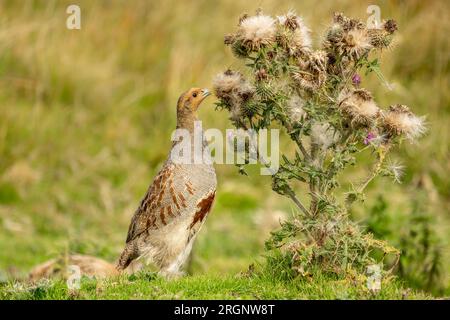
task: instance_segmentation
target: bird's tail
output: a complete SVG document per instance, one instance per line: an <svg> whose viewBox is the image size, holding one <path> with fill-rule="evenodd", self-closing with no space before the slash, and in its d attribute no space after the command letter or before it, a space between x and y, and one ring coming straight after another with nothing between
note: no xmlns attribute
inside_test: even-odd
<svg viewBox="0 0 450 320"><path fill-rule="evenodd" d="M116 266L116 270L120 272L124 270L129 266L132 261L138 257L138 252L137 247L134 241L132 241L127 243L122 253Z"/></svg>

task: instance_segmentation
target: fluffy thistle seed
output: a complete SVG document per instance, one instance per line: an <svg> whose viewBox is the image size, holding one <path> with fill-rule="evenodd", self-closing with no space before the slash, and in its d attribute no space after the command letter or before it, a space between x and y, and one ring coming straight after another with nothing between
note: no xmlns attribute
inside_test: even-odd
<svg viewBox="0 0 450 320"><path fill-rule="evenodd" d="M390 106L388 111L384 114L383 119L383 126L384 128L390 136L395 136L404 135L410 142L414 142L418 138L422 136L426 131L426 127L424 123L425 120L424 117L417 117L411 112L407 106L398 104L396 105Z"/></svg>
<svg viewBox="0 0 450 320"><path fill-rule="evenodd" d="M358 59L369 51L372 47L370 40L367 34L366 30L356 29L348 31L345 35L341 44L340 43L341 47L346 54L354 59Z"/></svg>
<svg viewBox="0 0 450 320"><path fill-rule="evenodd" d="M244 79L242 79L241 84L236 90L235 93L236 97L237 96L241 103L245 103L252 98L255 92L255 90L253 86L248 82Z"/></svg>
<svg viewBox="0 0 450 320"><path fill-rule="evenodd" d="M237 34L237 39L241 40L243 46L245 46L248 50L255 51L259 50L261 47L269 45L275 41L276 32L276 28L275 21L272 17L264 15L258 15L256 16L248 17L241 21Z"/></svg>
<svg viewBox="0 0 450 320"><path fill-rule="evenodd" d="M231 71L233 70L228 70L215 76L213 80L213 85L214 91L216 96L221 99L228 100L231 98L233 92L241 85L242 80L242 76L239 72Z"/></svg>
<svg viewBox="0 0 450 320"><path fill-rule="evenodd" d="M325 72L327 66L328 58L327 54L325 51L321 50L312 51L309 57L310 59L310 65L311 69L316 71L319 72Z"/></svg>
<svg viewBox="0 0 450 320"><path fill-rule="evenodd" d="M331 26L326 35L326 41L328 41L329 43L336 44L343 40L344 35L344 31L341 25L337 24L335 24Z"/></svg>
<svg viewBox="0 0 450 320"><path fill-rule="evenodd" d="M301 98L296 94L295 94L291 96L291 98L287 101L286 108L286 112L289 118L292 122L297 123L301 122L302 120L306 115L306 113L303 108L304 104L304 102L302 98Z"/></svg>
<svg viewBox="0 0 450 320"><path fill-rule="evenodd" d="M311 39L310 35L311 31L305 24L302 18L298 16L292 10L285 15L277 17L279 28L278 27L277 41L279 45L288 50L290 55L294 55L297 51L311 48Z"/></svg>
<svg viewBox="0 0 450 320"><path fill-rule="evenodd" d="M311 143L316 146L323 150L327 149L334 144L339 140L339 133L328 123L314 123L311 127Z"/></svg>
<svg viewBox="0 0 450 320"><path fill-rule="evenodd" d="M363 89L356 89L350 92L341 92L339 99L339 107L344 115L350 120L350 124L354 126L369 126L373 125L375 121L378 117L380 115L380 111L375 102L371 94L367 90Z"/></svg>
<svg viewBox="0 0 450 320"><path fill-rule="evenodd" d="M405 168L400 162L396 161L389 161L389 162L387 165L387 169L390 174L393 178L395 182L400 183L401 183L401 178L403 177L404 173L404 168Z"/></svg>
<svg viewBox="0 0 450 320"><path fill-rule="evenodd" d="M325 41L323 45L325 49L340 56L349 58L353 60L357 60L369 52L372 46L366 27L360 20L347 18L342 13L335 13L334 18L334 23L330 28L327 33Z"/></svg>
<svg viewBox="0 0 450 320"><path fill-rule="evenodd" d="M312 44L312 42L310 36L310 31L309 29L305 27L300 27L302 28L297 28L294 32L293 38L292 41L293 46L298 49L305 48L311 48Z"/></svg>
<svg viewBox="0 0 450 320"><path fill-rule="evenodd" d="M246 111L243 109L246 104L253 96L255 91L253 86L245 79L241 73L230 70L228 70L223 73L217 75L213 80L213 87L216 96L227 104L231 115L230 118L234 121L238 121Z"/></svg>

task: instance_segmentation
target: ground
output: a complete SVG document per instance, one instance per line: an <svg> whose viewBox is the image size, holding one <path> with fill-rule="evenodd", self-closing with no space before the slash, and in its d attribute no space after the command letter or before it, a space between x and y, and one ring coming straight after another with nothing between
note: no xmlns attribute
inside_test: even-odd
<svg viewBox="0 0 450 320"><path fill-rule="evenodd" d="M171 280L167 280L157 277L153 274L143 274L126 277L117 277L106 280L96 280L85 278L81 281L80 290L70 291L64 281L45 281L38 284L23 287L19 284L15 286L11 284L1 290L0 298L5 299L144 299L378 299L431 299L430 295L409 289L405 289L400 282L394 280L383 286L380 292L370 292L363 286L357 285L349 281L343 281L317 274L312 278L284 282L276 281L262 277L238 275L230 276L221 276L201 275Z"/></svg>

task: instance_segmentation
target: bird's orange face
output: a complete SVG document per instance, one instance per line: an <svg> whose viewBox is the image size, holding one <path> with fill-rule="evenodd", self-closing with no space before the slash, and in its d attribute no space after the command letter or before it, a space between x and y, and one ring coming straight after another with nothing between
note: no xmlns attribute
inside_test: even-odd
<svg viewBox="0 0 450 320"><path fill-rule="evenodd" d="M208 89L204 88L192 88L179 97L177 107L179 112L185 113L186 112L193 112L197 111L198 108L202 101L211 94Z"/></svg>

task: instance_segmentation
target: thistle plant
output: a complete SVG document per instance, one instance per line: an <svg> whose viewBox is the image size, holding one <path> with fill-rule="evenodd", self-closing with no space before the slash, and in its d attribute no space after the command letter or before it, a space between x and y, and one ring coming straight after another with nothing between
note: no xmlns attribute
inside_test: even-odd
<svg viewBox="0 0 450 320"><path fill-rule="evenodd" d="M370 264L382 264L385 256L392 255L398 259L399 252L383 241L375 239L356 223L349 220L349 210L355 202L364 200L364 191L376 176L389 176L398 181L402 168L388 157L389 152L404 140L415 142L425 131L424 118L414 115L407 106L398 104L383 108L378 105L369 91L361 87L363 80L361 75L375 73L383 83L387 84L380 71L379 60L376 55L389 47L397 27L395 20L386 20L376 29L369 29L361 20L349 18L340 13L335 13L332 25L328 28L319 49L313 49L310 36L311 31L296 13L291 12L275 18L258 12L253 16L244 15L240 18L236 32L225 36L224 43L229 46L236 57L244 61L247 70L243 73L236 70L227 70L217 75L214 80L214 90L218 98L217 109L228 111L230 120L236 128L258 130L277 126L283 128L295 146L295 154L291 157L283 152L279 170L272 177L272 190L291 199L297 209L292 219L282 224L280 230L273 232L266 245L272 267L279 266L290 275L306 275L315 267L342 274L362 274ZM363 181L347 181L340 175L346 167L359 165L358 156L361 152L370 153L373 164ZM300 196L298 184L305 184L309 192ZM372 255L373 250L382 251L381 255Z"/></svg>

